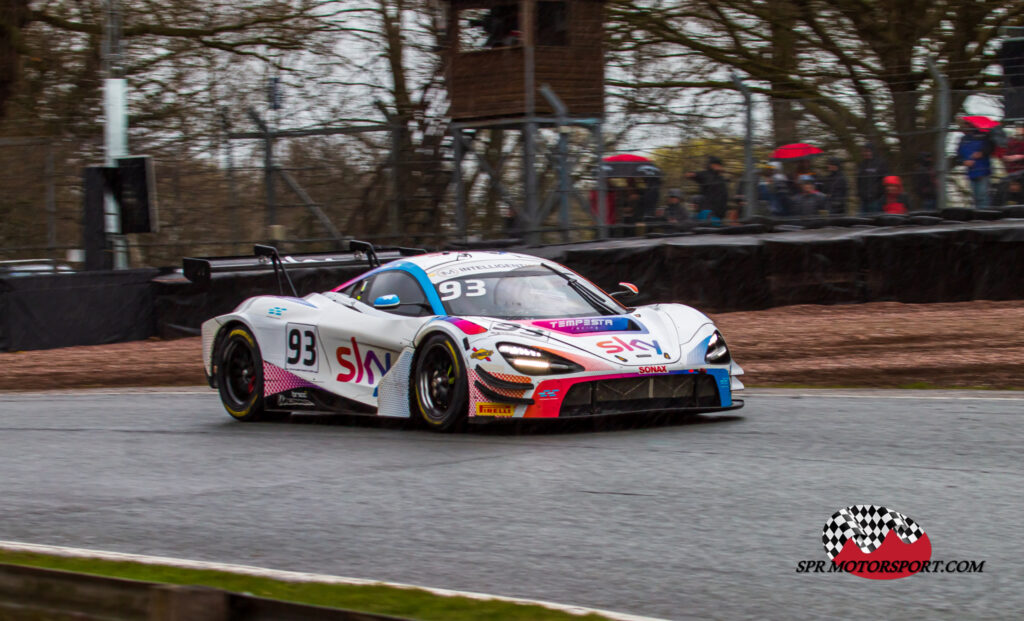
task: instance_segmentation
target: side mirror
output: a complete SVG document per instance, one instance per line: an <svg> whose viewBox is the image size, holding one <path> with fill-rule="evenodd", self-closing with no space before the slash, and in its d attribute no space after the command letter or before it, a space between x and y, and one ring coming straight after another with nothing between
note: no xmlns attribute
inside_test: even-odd
<svg viewBox="0 0 1024 621"><path fill-rule="evenodd" d="M399 296L395 294L390 294L388 295L380 296L375 299L373 303L373 307L379 309L390 309L399 306L401 303Z"/></svg>
<svg viewBox="0 0 1024 621"><path fill-rule="evenodd" d="M638 295L639 291L638 287L635 284L627 282L620 282L619 284L623 289L611 293L610 295L614 298L630 298Z"/></svg>

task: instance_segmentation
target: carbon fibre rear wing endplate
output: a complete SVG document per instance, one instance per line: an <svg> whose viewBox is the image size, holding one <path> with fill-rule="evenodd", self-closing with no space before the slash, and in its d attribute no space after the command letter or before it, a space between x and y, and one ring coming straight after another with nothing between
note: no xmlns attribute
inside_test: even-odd
<svg viewBox="0 0 1024 621"><path fill-rule="evenodd" d="M281 269L301 267L350 267L369 264L371 269L388 261L427 252L421 249L405 248L377 249L367 242L351 240L349 252L278 254ZM275 271L278 263L274 256L277 252L273 247L256 245L253 255L243 256L209 257L187 257L183 259L183 275L193 283L204 285L210 282L214 274L246 272L266 272Z"/></svg>

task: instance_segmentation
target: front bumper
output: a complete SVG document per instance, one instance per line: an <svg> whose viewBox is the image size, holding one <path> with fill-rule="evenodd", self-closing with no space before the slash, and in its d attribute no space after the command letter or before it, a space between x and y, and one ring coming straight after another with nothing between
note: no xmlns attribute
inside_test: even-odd
<svg viewBox="0 0 1024 621"><path fill-rule="evenodd" d="M559 408L559 418L665 411L712 411L733 406L731 396L719 390L716 376L706 373L682 373L677 374L600 379L573 384L566 393Z"/></svg>
<svg viewBox="0 0 1024 621"><path fill-rule="evenodd" d="M738 409L744 402L733 400L729 370L724 368L700 368L648 374L627 373L546 378L536 384L519 382L536 378L503 376L499 378L487 372L473 372L471 398L475 405L470 414L483 417L493 411L501 411L498 416L522 418L571 418L661 412L703 413Z"/></svg>

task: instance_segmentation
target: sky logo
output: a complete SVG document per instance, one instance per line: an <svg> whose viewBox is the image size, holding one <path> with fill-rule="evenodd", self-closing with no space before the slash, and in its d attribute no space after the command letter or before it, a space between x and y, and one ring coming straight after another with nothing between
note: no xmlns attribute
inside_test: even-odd
<svg viewBox="0 0 1024 621"><path fill-rule="evenodd" d="M351 347L338 347L336 351L336 358L338 362L346 371L337 375L337 381L343 382L365 383L374 387L379 377L383 377L392 366L392 353L376 349L364 345L361 353L359 345L354 337L350 338Z"/></svg>
<svg viewBox="0 0 1024 621"><path fill-rule="evenodd" d="M598 342L596 345L610 354L617 354L621 352L654 351L659 355L663 353L657 340L647 341L639 339L633 339L628 342L618 337L615 337L611 340Z"/></svg>

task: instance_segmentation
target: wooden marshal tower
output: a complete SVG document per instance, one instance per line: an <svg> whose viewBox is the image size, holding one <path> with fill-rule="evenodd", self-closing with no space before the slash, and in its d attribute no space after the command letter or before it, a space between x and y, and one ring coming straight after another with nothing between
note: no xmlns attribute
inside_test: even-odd
<svg viewBox="0 0 1024 621"><path fill-rule="evenodd" d="M600 163L603 139L601 129L604 113L604 0L442 0L447 37L446 76L455 145L455 182L460 233L466 230L465 192L462 183L462 164L466 156L475 154L485 172L492 176L492 184L499 184L496 174L472 148L476 130L501 129L522 132L523 170L523 199L517 205L509 204L516 216L517 228L530 241L557 203L560 229L568 229L570 201L576 193L569 186L568 127L585 127L591 131ZM557 195L541 201L538 196L537 141L538 131L558 130L557 148L540 158L552 164L559 176ZM596 166L603 213L604 182L600 166Z"/></svg>

